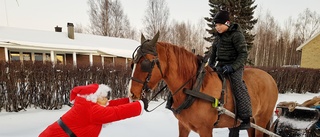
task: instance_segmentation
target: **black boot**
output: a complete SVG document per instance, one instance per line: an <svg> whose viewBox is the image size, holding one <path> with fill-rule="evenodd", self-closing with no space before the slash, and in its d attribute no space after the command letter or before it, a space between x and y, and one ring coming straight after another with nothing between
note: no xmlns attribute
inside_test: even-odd
<svg viewBox="0 0 320 137"><path fill-rule="evenodd" d="M238 126L239 130L246 130L250 128L251 127L250 124L250 118L246 118L242 119L242 121L239 126L239 128Z"/></svg>

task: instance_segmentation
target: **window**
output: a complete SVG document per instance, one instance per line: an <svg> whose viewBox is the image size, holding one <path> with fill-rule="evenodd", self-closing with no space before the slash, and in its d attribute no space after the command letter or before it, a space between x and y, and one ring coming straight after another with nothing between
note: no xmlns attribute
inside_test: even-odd
<svg viewBox="0 0 320 137"><path fill-rule="evenodd" d="M127 58L127 62L130 63L131 63L132 59L131 58Z"/></svg>
<svg viewBox="0 0 320 137"><path fill-rule="evenodd" d="M43 61L43 54L41 53L34 53L35 62L36 61Z"/></svg>
<svg viewBox="0 0 320 137"><path fill-rule="evenodd" d="M57 63L58 64L64 64L64 55L62 54L58 54L56 55Z"/></svg>
<svg viewBox="0 0 320 137"><path fill-rule="evenodd" d="M51 61L50 56L50 55L51 54L47 53L46 52L44 60L50 62Z"/></svg>
<svg viewBox="0 0 320 137"><path fill-rule="evenodd" d="M20 53L18 52L10 52L10 57L11 61L20 61Z"/></svg>
<svg viewBox="0 0 320 137"><path fill-rule="evenodd" d="M105 65L109 65L113 63L113 58L111 57L104 57L104 63Z"/></svg>
<svg viewBox="0 0 320 137"><path fill-rule="evenodd" d="M23 52L23 61L31 61L31 53Z"/></svg>

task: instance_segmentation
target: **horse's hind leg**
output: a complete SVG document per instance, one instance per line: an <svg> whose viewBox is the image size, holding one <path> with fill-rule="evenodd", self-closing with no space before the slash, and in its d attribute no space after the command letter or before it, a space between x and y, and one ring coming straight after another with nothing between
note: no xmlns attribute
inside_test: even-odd
<svg viewBox="0 0 320 137"><path fill-rule="evenodd" d="M188 137L189 133L190 133L190 129L186 128L179 120L178 127L179 125L179 137Z"/></svg>
<svg viewBox="0 0 320 137"><path fill-rule="evenodd" d="M266 129L270 131L271 131L270 128L271 128L271 124L273 121L273 117L272 117L267 124ZM268 137L270 136L266 134L265 133L263 137Z"/></svg>
<svg viewBox="0 0 320 137"><path fill-rule="evenodd" d="M256 117L255 120L255 124L265 129L269 130L270 129L266 128L268 124L269 120L269 119L262 118ZM255 137L263 137L264 135L264 133L258 130L255 130Z"/></svg>
<svg viewBox="0 0 320 137"><path fill-rule="evenodd" d="M248 136L249 137L255 137L255 129L254 128L250 128L247 130ZM254 119L252 117L250 121L252 121L250 122L256 124Z"/></svg>
<svg viewBox="0 0 320 137"><path fill-rule="evenodd" d="M248 136L249 137L255 137L255 129L254 128L250 128L247 130Z"/></svg>

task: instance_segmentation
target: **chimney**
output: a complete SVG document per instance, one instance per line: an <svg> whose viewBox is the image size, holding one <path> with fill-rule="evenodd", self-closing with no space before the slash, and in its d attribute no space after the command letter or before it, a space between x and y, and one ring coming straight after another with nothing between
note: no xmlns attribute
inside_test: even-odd
<svg viewBox="0 0 320 137"><path fill-rule="evenodd" d="M55 28L55 32L62 32L62 27L60 27L56 26Z"/></svg>
<svg viewBox="0 0 320 137"><path fill-rule="evenodd" d="M68 32L68 36L70 39L74 39L74 27L73 23L67 23Z"/></svg>

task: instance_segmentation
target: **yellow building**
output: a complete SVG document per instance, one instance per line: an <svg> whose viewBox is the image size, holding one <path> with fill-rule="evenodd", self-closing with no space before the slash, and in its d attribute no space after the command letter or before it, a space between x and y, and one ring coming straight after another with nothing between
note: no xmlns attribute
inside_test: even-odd
<svg viewBox="0 0 320 137"><path fill-rule="evenodd" d="M297 48L296 50L302 52L301 61L301 67L305 68L309 68L320 69L320 32L319 32Z"/></svg>

